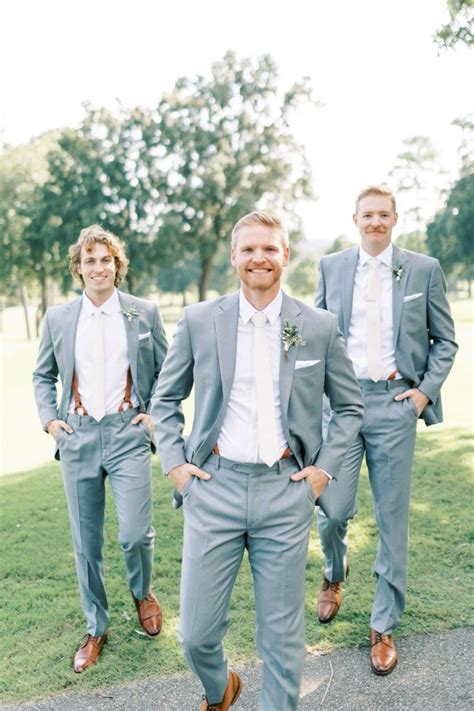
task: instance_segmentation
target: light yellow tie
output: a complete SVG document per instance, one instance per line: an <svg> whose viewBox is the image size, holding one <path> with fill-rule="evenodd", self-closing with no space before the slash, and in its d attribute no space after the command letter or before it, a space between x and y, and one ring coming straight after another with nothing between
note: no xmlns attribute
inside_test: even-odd
<svg viewBox="0 0 474 711"><path fill-rule="evenodd" d="M270 351L267 336L265 332L265 325L268 319L263 312L253 314L251 319L255 325L255 371L257 410L258 446L260 459L270 467L279 459L279 449L277 439L275 409Z"/></svg>
<svg viewBox="0 0 474 711"><path fill-rule="evenodd" d="M372 257L369 261L369 272L367 296L367 360L368 374L369 378L375 382L379 381L383 373L381 346L381 322L380 299L380 287L379 260Z"/></svg>
<svg viewBox="0 0 474 711"><path fill-rule="evenodd" d="M93 350L93 384L91 408L89 414L99 421L105 416L105 358L104 341L103 320L102 311L97 308L94 312Z"/></svg>

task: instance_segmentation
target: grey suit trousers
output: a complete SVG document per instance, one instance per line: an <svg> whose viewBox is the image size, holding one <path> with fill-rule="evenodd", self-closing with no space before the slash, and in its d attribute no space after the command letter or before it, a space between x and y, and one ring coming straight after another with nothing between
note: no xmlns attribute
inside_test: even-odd
<svg viewBox="0 0 474 711"><path fill-rule="evenodd" d="M202 468L213 476L207 481L192 477L184 489L184 533L181 587L181 616L179 636L187 662L202 682L209 703L221 702L228 680L228 669L222 642L228 625L231 594L244 552L247 547L253 577L257 622L257 649L263 660L261 703L261 711L291 711L297 708L304 657L304 578L309 534L314 510L314 499L311 487L306 481L294 482L288 477L300 469L293 457L279 462L272 467L261 464L240 464L212 454Z"/></svg>
<svg viewBox="0 0 474 711"><path fill-rule="evenodd" d="M347 543L346 536L349 519L355 515L357 509L356 496L360 467L365 453L371 487L376 521L380 535L374 569L377 581L371 619L371 627L381 633L391 634L400 621L405 606L408 562L408 529L409 503L416 432L417 414L410 398L398 402L393 399L410 386L403 380L385 382L360 381L364 404L364 420L360 431L346 457L337 481L330 482L327 488L333 514L330 518L318 511L318 529L325 560L325 577L332 582L345 580Z"/></svg>
<svg viewBox="0 0 474 711"><path fill-rule="evenodd" d="M152 524L152 495L150 445L150 436L144 423L132 425L130 421L138 412L137 408L105 416L100 423L90 416L68 415L67 420L74 431L71 435L59 429L58 444L71 528L82 607L87 620L87 632L94 636L103 635L107 629L109 618L104 581L103 548L104 536L105 478L109 478L118 516L120 545L124 555L129 588L137 599L143 599L150 591L155 533Z"/></svg>

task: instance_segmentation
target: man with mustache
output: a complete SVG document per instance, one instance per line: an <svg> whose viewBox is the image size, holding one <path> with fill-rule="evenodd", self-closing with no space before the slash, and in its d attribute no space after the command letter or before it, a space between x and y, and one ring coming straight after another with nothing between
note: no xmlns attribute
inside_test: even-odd
<svg viewBox="0 0 474 711"><path fill-rule="evenodd" d="M322 623L330 622L338 612L342 598L342 584L349 570L346 557L348 520L356 513L356 492L360 467L365 453L380 539L375 562L376 589L371 618L371 667L376 674L387 675L394 669L398 658L392 633L400 621L404 609L407 585L409 500L417 421L420 417L428 426L442 421L440 389L452 366L457 348L454 338L454 326L446 296L445 279L437 259L401 249L392 243L392 231L398 219L394 195L385 185L367 187L359 194L353 219L361 238L360 246L321 258L315 305L335 313L361 388L365 408L362 428L346 457L341 475L327 487L333 514L329 517L320 509L318 513L318 527L325 560L325 577L318 601L318 616Z"/></svg>

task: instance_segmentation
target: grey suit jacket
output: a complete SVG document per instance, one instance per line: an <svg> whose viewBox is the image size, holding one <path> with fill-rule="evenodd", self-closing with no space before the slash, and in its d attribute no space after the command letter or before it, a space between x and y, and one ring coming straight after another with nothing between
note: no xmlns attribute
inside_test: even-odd
<svg viewBox="0 0 474 711"><path fill-rule="evenodd" d="M82 296L71 302L48 309L44 319L41 342L33 380L36 402L40 419L43 426L52 419L65 419L68 411L71 398L72 381L75 368L75 337L82 301ZM123 309L134 309L139 313L130 321L126 320L126 330L129 356L133 385L139 401L140 411L145 412L149 409L150 399L155 389L167 349L166 337L158 307L152 302L118 291L119 300ZM58 374L62 383L62 395L59 405L57 399L57 386ZM150 334L139 339L140 335Z"/></svg>
<svg viewBox="0 0 474 711"><path fill-rule="evenodd" d="M422 413L421 417L428 426L442 421L440 389L452 366L457 348L454 331L454 325L447 300L445 279L437 259L393 246L392 264L402 267L401 279L393 282L393 330L395 354L397 367L402 376L419 388L431 401ZM322 257L319 265L320 273L315 302L316 306L336 314L343 337L347 339L350 324L354 282L360 248L355 247L344 251Z"/></svg>
<svg viewBox="0 0 474 711"><path fill-rule="evenodd" d="M164 472L186 462L202 467L217 441L225 414L234 377L239 306L238 293L187 307L179 324L152 400L151 411L156 430L156 441ZM281 318L296 325L306 345L290 348L286 360L282 349L280 364L280 397L283 428L287 441L301 468L314 463L337 478L345 455L361 425L363 411L360 390L333 315L310 307L283 294ZM181 401L188 397L194 383L195 399L193 427L186 445L182 435L184 422ZM321 434L322 400L324 391L329 396L334 414L325 443ZM315 365L295 370L296 359L320 361Z"/></svg>

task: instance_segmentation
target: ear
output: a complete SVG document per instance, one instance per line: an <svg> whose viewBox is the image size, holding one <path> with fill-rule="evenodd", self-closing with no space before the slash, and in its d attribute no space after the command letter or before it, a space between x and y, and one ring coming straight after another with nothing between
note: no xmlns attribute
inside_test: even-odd
<svg viewBox="0 0 474 711"><path fill-rule="evenodd" d="M398 221L398 214L396 211L394 214L394 225L396 225Z"/></svg>
<svg viewBox="0 0 474 711"><path fill-rule="evenodd" d="M287 266L289 262L290 256L290 249L289 247L285 247L284 249L283 262L283 266Z"/></svg>
<svg viewBox="0 0 474 711"><path fill-rule="evenodd" d="M352 216L353 221L356 226L358 225L358 217L357 213L354 213Z"/></svg>
<svg viewBox="0 0 474 711"><path fill-rule="evenodd" d="M232 266L236 266L235 257L236 259L236 251L234 247L232 248L231 249L231 254L230 261Z"/></svg>

